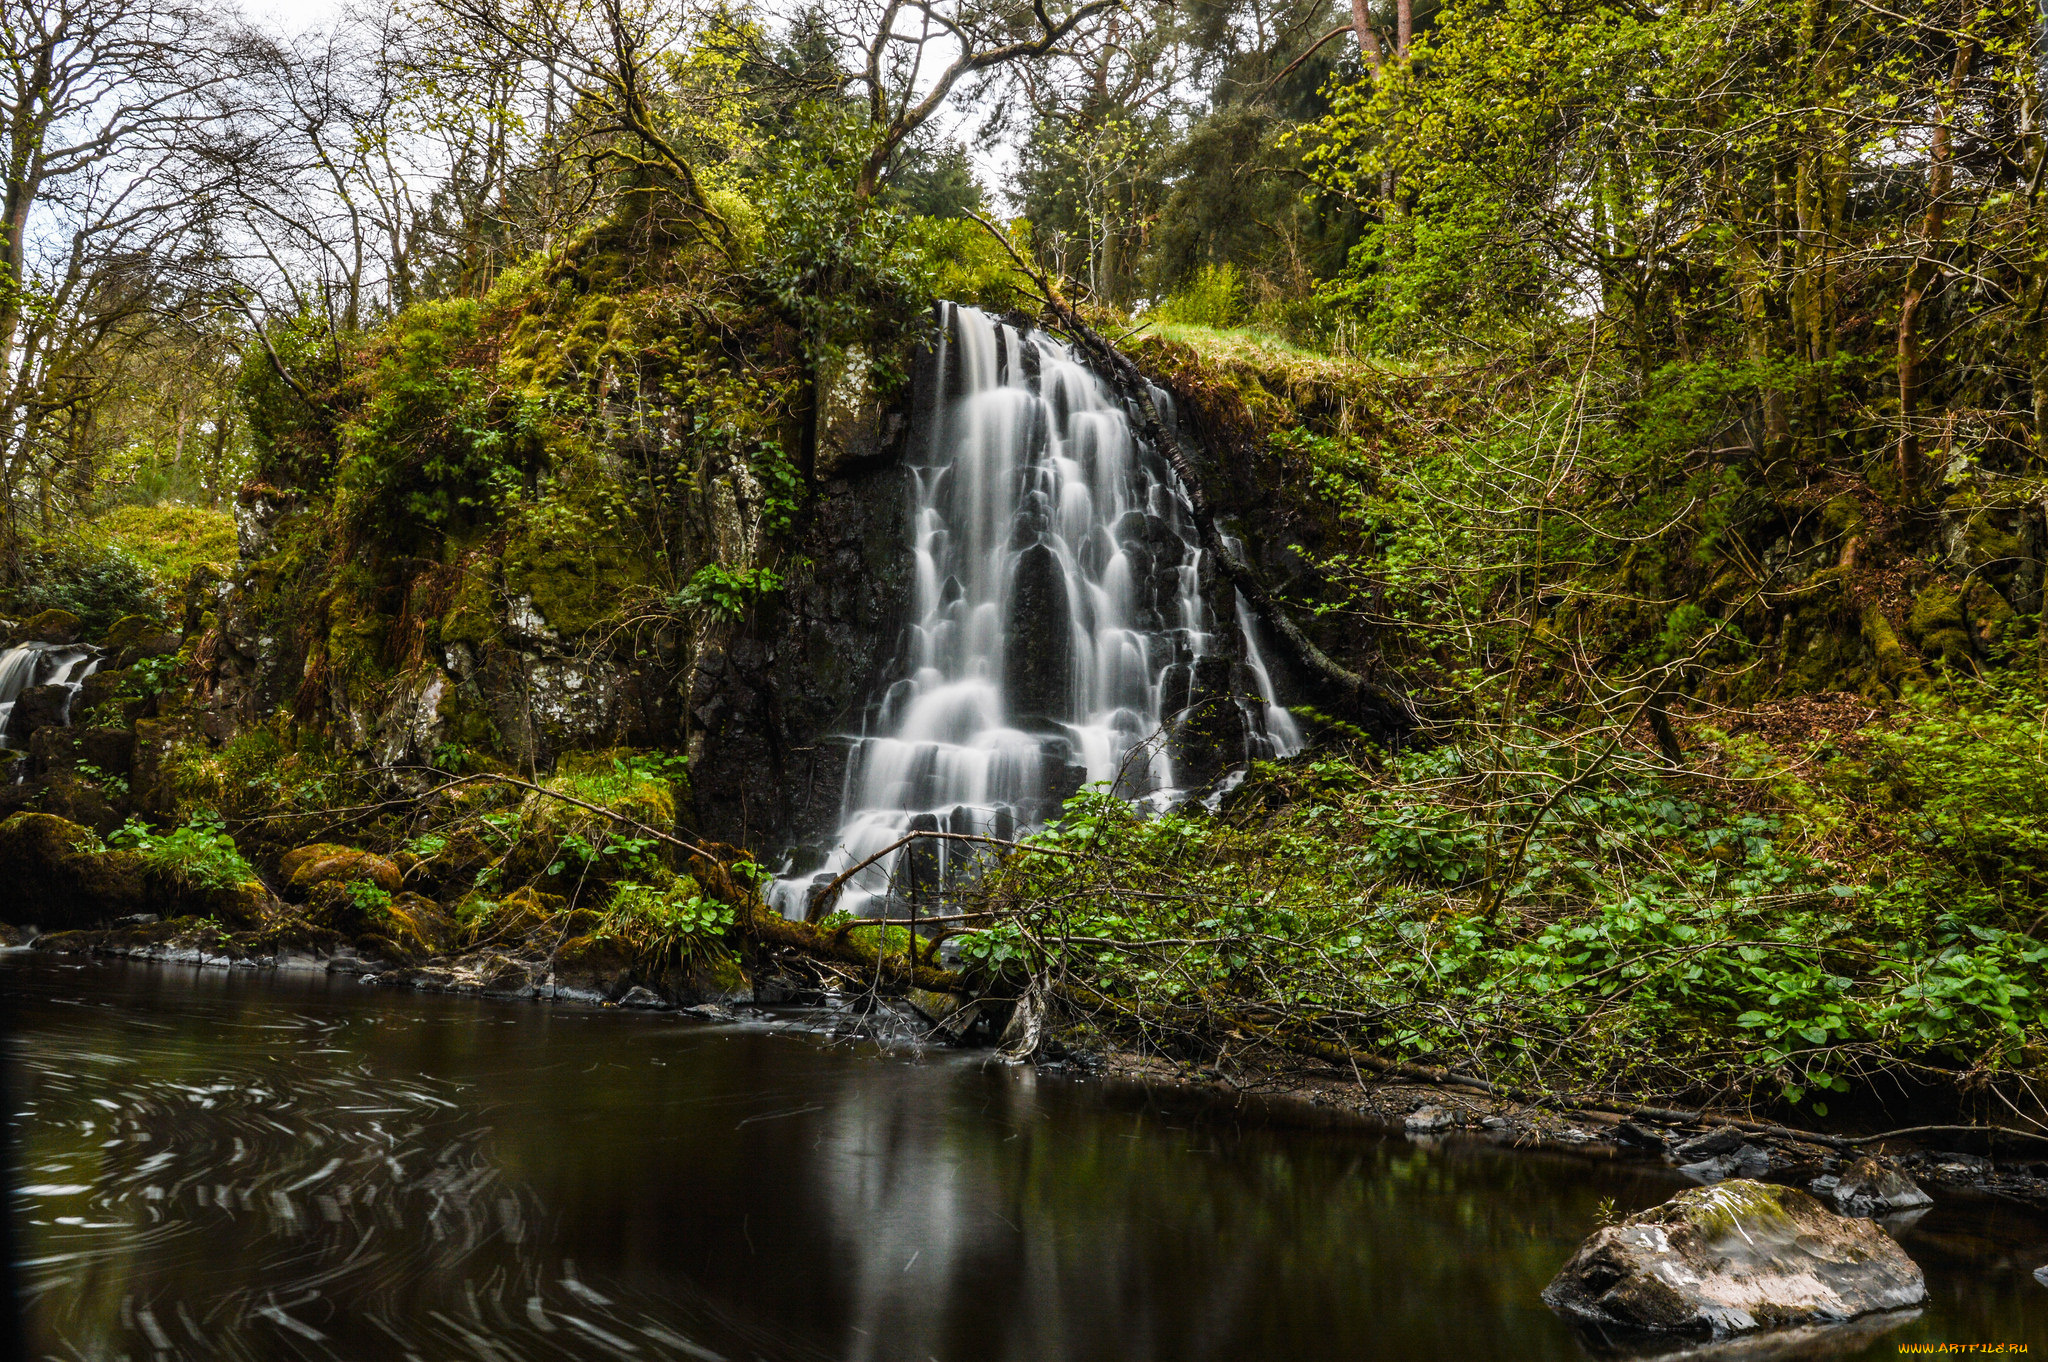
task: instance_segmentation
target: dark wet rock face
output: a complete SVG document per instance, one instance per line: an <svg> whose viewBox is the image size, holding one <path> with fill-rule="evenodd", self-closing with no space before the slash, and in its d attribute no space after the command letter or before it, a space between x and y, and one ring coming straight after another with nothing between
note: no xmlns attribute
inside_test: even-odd
<svg viewBox="0 0 2048 1362"><path fill-rule="evenodd" d="M1828 1323L1918 1305L1927 1297L1922 1271L1882 1229L1870 1221L1837 1216L1804 1192L1742 1179L1681 1193L1667 1202L1594 1232L1543 1292L1545 1302L1569 1317L1596 1326L1719 1337L1761 1329Z"/></svg>
<svg viewBox="0 0 2048 1362"><path fill-rule="evenodd" d="M779 595L727 633L706 639L689 680L687 716L695 829L709 838L756 847L827 844L837 829L850 747L839 735L860 732L864 707L894 658L915 564L908 555L910 476L899 461L907 415L881 412L873 421L872 444L839 452L802 536L803 548Z"/></svg>
<svg viewBox="0 0 2048 1362"><path fill-rule="evenodd" d="M1055 720L1067 712L1072 653L1072 621L1064 572L1053 550L1041 542L1017 554L1006 630L1005 689L1014 722L1019 719Z"/></svg>

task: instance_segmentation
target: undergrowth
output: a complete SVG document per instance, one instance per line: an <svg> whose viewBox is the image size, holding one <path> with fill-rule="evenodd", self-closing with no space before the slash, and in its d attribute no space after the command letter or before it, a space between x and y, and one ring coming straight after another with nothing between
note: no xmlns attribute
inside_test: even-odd
<svg viewBox="0 0 2048 1362"><path fill-rule="evenodd" d="M2039 809L2048 803L2042 698L2028 689L1971 682L1917 696L1909 719L1850 734L1823 733L1799 751L1703 731L1700 768L1677 776L1616 767L1554 801L1536 797L1556 786L1531 769L1502 776L1480 742L1391 755L1356 744L1285 765L1260 764L1218 816L1192 806L1151 819L1101 791L1083 791L1058 822L973 891L994 922L968 932L962 958L981 975L1058 985L1077 1031L1194 1060L1271 1038L1437 1065L1554 1091L1660 1093L1783 1104L1824 1118L1831 1098L1889 1075L1969 1083L2019 1097L2048 1058L2048 949ZM1488 893L1488 844L1528 841L1513 883ZM1548 758L1562 770L1576 758L1562 743Z"/></svg>

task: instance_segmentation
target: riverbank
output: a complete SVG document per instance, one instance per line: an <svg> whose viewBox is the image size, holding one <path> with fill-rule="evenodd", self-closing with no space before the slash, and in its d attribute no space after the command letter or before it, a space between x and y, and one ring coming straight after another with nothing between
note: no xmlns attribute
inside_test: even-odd
<svg viewBox="0 0 2048 1362"><path fill-rule="evenodd" d="M1301 1112L1333 1117L1428 1144L1445 1139L1476 1139L1506 1148L1648 1162L1673 1168L1697 1183L1743 1176L1803 1187L1835 1179L1864 1159L1939 1193L1990 1197L2048 1214L2048 1149L1952 1127L1879 1136L1846 1124L1834 1130L1793 1130L1739 1111L1647 1111L1624 1102L1533 1102L1479 1090L1484 1084L1436 1082L1316 1065L1275 1047L1247 1045L1220 1063L1188 1064L1123 1048L1073 1049L1051 1038L1028 1063L1192 1095L1230 1107L1244 1121L1286 1121ZM472 997L503 1003L531 1002L686 1015L708 1021L730 1021L764 1007L816 1009L815 1029L837 1035L864 1034L918 1047L990 1049L1002 1039L1016 1000L988 997L967 999L922 991L888 999L853 980L798 979L782 973L743 976L678 994L635 984L630 970L612 974L550 965L546 958L492 950L398 964L347 948L286 947L264 953L210 925L173 920L33 937L0 927L0 948L202 967L350 976L369 986ZM1958 1135L1977 1148L1954 1149Z"/></svg>

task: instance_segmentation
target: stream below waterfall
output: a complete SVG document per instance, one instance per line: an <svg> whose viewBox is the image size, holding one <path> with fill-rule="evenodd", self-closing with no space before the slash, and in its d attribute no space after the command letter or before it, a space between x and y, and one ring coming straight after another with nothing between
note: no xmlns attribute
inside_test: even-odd
<svg viewBox="0 0 2048 1362"><path fill-rule="evenodd" d="M1264 1359L1574 1359L1591 1355L1536 1296L1609 1200L1622 1213L1660 1201L1685 1184L1662 1165L1503 1149L1476 1139L1418 1143L1297 1112L1236 1112L1195 1098L995 1063L978 1053L894 1050L819 1033L819 1013L766 1013L734 1023L379 990L346 977L55 959L0 951L13 1155L12 1249L36 1358L793 1359L1248 1362ZM1926 1309L1850 1346L1767 1356L1891 1358L1918 1341L2048 1343L2048 1227L2040 1217L1984 1201L1946 1196L1899 1237L1929 1277Z"/></svg>

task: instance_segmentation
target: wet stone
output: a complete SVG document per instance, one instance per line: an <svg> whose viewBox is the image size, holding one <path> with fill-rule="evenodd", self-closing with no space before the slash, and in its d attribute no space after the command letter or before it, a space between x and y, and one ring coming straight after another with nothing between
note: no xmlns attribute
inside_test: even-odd
<svg viewBox="0 0 2048 1362"><path fill-rule="evenodd" d="M1903 1173L1872 1158L1857 1159L1839 1176L1831 1175L1817 1179L1810 1185L1814 1194L1830 1199L1842 1214L1854 1217L1883 1216L1931 1205L1933 1198Z"/></svg>
<svg viewBox="0 0 2048 1362"><path fill-rule="evenodd" d="M1837 1215L1804 1192L1743 1179L1685 1192L1589 1236L1542 1294L1546 1304L1587 1325L1718 1337L1761 1329L1828 1323L1918 1305L1928 1296L1920 1267L1874 1222Z"/></svg>

